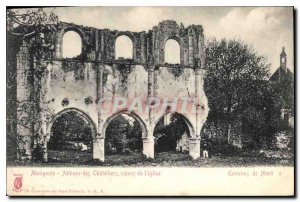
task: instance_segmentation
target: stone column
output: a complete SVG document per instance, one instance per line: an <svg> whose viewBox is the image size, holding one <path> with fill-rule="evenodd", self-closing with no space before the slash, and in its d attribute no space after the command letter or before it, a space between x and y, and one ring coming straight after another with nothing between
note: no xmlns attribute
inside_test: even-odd
<svg viewBox="0 0 300 202"><path fill-rule="evenodd" d="M105 160L105 151L104 146L105 142L105 138L101 137L97 135L97 136L93 138L93 159L98 160L102 162Z"/></svg>
<svg viewBox="0 0 300 202"><path fill-rule="evenodd" d="M193 44L194 38L192 34L190 30L190 32L188 38L189 52L188 59L188 63L189 65L193 65L194 61L194 48L193 46L194 42Z"/></svg>
<svg viewBox="0 0 300 202"><path fill-rule="evenodd" d="M96 137L93 138L93 159L104 161L105 157L105 134L101 134L103 133L103 124L101 108L101 104L100 100L103 96L103 75L104 65L99 62L100 58L100 54L96 54L98 55L96 64L97 64L97 99L98 103L97 106L98 118L97 133Z"/></svg>
<svg viewBox="0 0 300 202"><path fill-rule="evenodd" d="M140 60L141 63L145 63L146 61L146 46L145 48L146 41L145 32L143 32L140 34L141 40L141 46L140 53L141 51Z"/></svg>
<svg viewBox="0 0 300 202"><path fill-rule="evenodd" d="M21 103L27 104L31 109L27 110L22 109L20 106L16 106L16 112L19 120L26 120L25 125L23 124L16 123L16 135L18 147L17 150L17 158L20 160L30 160L32 157L32 150L33 132L34 134L33 125L33 111L34 107L33 98L34 93L33 82L33 76L31 68L30 69L32 60L30 59L30 55L27 44L24 40L16 57L17 75L16 75L18 83L16 91L16 99Z"/></svg>
<svg viewBox="0 0 300 202"><path fill-rule="evenodd" d="M56 37L57 41L55 47L55 57L59 59L63 57L62 54L62 39L63 35L62 37L61 33L58 33Z"/></svg>
<svg viewBox="0 0 300 202"><path fill-rule="evenodd" d="M154 143L153 130L154 126L153 125L153 108L152 110L151 107L149 109L149 123L148 132L147 136L143 138L143 154L148 158L154 158ZM154 66L152 65L150 65L148 69L148 105L151 106L153 103L150 102L153 100L151 100L154 96ZM150 61L153 62L153 60L151 57Z"/></svg>
<svg viewBox="0 0 300 202"><path fill-rule="evenodd" d="M203 94L202 92L204 91L203 86L203 74L202 70L197 67L196 66L195 73L195 88L196 104L195 102L197 112L196 113L196 136L199 137L200 137L201 127L202 129L201 122L202 122L201 117L201 113L200 115L203 106L202 105L201 99L202 99L201 95Z"/></svg>
<svg viewBox="0 0 300 202"><path fill-rule="evenodd" d="M100 33L100 54L103 55L104 51L104 45L105 47L104 43L105 39L103 38L105 38L104 33L102 30ZM103 58L98 58L98 60L102 59Z"/></svg>
<svg viewBox="0 0 300 202"><path fill-rule="evenodd" d="M100 58L97 58L100 56L98 55L99 53L98 49L99 51L99 30L96 30L95 33L95 50L94 54L95 52L95 56L94 60L96 60L96 57L99 61Z"/></svg>
<svg viewBox="0 0 300 202"><path fill-rule="evenodd" d="M41 137L37 138L40 140L36 143L41 147L42 150L43 160L46 161L48 160L47 147L47 142L48 144L47 137L47 128L46 111L46 107L41 108L43 109L41 116L41 124L39 132L39 136Z"/></svg>
<svg viewBox="0 0 300 202"><path fill-rule="evenodd" d="M203 114L201 114L204 108L203 104L201 101L203 94L203 79L201 67L201 63L199 59L196 65L195 70L195 103L194 103L196 110L196 126L195 133L194 137L189 140L190 150L189 149L190 156L194 159L196 159L200 157L200 146L201 134L200 136L202 126L203 124Z"/></svg>
<svg viewBox="0 0 300 202"><path fill-rule="evenodd" d="M51 78L51 68L46 62L41 60L40 63L47 67L43 76L39 82L40 82L39 96L38 95L36 99L37 104L40 108L39 114L38 115L40 124L37 132L38 133L38 137L34 140L34 148L38 147L37 146L41 147L42 151L43 159L45 162L48 161L47 144L50 138L50 134L47 134L47 121L48 123L47 117L49 114L49 107L48 109L49 98L48 96L51 90L50 86ZM39 79L34 79L37 80Z"/></svg>
<svg viewBox="0 0 300 202"><path fill-rule="evenodd" d="M189 155L194 159L196 159L200 157L200 138L190 138L189 141Z"/></svg>

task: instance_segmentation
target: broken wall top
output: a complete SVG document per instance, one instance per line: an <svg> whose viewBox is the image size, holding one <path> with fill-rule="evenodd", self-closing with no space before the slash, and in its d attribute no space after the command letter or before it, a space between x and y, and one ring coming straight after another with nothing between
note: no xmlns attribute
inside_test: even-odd
<svg viewBox="0 0 300 202"><path fill-rule="evenodd" d="M161 22L150 30L140 32L122 31L105 29L101 29L73 24L74 23L59 22L56 26L56 30L48 33L42 34L39 37L46 41L45 44L54 44L50 50L53 60L80 60L84 62L95 62L95 61L106 64L111 64L118 63L160 66L178 66L190 68L203 66L204 62L204 37L202 25L191 25L185 28L182 23L179 26L175 21L169 20ZM74 31L80 35L82 44L82 53L77 57L69 59L62 56L63 36L67 31ZM131 39L133 46L132 59L123 59L121 58L115 59L115 43L117 38L124 35ZM168 39L173 39L178 42L180 49L180 64L167 64L165 61L165 44ZM36 43L35 39L30 43Z"/></svg>

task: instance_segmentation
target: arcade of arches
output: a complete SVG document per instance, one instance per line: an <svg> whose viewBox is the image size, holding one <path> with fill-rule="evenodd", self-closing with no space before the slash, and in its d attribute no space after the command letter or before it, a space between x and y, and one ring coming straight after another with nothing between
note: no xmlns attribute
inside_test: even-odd
<svg viewBox="0 0 300 202"><path fill-rule="evenodd" d="M93 137L95 136L93 127L93 123L87 115L82 113L79 110L74 109L61 112L56 116L52 122L48 139L46 146L47 148L47 160L50 162L77 163L89 163L93 158ZM115 155L128 155L130 154L139 155L143 154L143 138L145 130L144 125L139 120L128 113L124 113L120 112L113 116L107 121L107 125L105 129L105 154L106 158L116 158ZM153 133L154 139L154 153L167 152L176 152L189 153L189 138L191 138L189 124L185 118L185 117L178 113L167 113L161 117L155 126Z"/></svg>

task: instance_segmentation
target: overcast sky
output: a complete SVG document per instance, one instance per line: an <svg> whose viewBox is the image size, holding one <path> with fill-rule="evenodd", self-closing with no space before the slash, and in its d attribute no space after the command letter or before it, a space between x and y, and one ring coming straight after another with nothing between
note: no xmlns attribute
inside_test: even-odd
<svg viewBox="0 0 300 202"><path fill-rule="evenodd" d="M204 33L206 38L212 37L221 38L230 38L239 39L253 45L253 48L260 54L265 56L272 65L270 72L274 72L279 67L279 56L283 45L286 49L288 66L293 72L294 67L293 60L293 7L73 7L71 8L56 8L55 11L61 21L69 22L99 28L106 28L114 30L143 31L147 31L160 22L160 21L169 19L177 21L178 25L181 21L185 27L191 24L201 24L204 28Z"/></svg>

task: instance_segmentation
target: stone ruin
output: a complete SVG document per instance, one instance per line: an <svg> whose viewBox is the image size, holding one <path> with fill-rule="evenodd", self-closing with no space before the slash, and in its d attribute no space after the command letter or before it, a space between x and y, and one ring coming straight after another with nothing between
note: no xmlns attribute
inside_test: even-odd
<svg viewBox="0 0 300 202"><path fill-rule="evenodd" d="M106 128L112 119L122 113L128 114L137 120L142 128L143 148L143 154L149 158L154 158L154 139L153 134L156 123L168 112L150 108L142 112L138 110L130 110L127 105L113 113L103 113L101 98L111 98L106 101L106 106L110 105L116 98L121 97L131 100L138 96L142 98L143 106L149 103L150 98L179 97L187 97L194 98L194 102L188 101L187 106L191 105L197 109L197 113L174 111L181 114L189 128L189 154L193 159L200 158L200 132L206 119L209 110L203 86L204 82L204 72L205 54L203 29L201 25L191 25L187 27L178 24L174 21L168 20L161 22L148 31L136 32L92 28L69 23L59 22L54 31L46 33L32 39L21 40L15 51L15 61L13 56L11 65L16 67L17 75L16 98L19 103L24 102L33 108L27 113L16 111L18 117L29 117L28 127L19 124L15 125L21 140L19 146L19 159L31 159L33 150L39 146L43 148L43 158L47 162L47 143L51 136L53 122L64 114L71 111L76 113L88 122L92 131L93 140L92 151L93 159L105 161L105 134ZM64 44L63 39L64 34L69 31L74 31L80 35L82 46L81 54L77 57L71 58L64 58L62 52ZM115 43L117 38L124 35L131 39L133 46L132 59L115 59ZM168 39L173 39L177 41L180 47L180 64L169 64L165 62L165 44ZM43 41L39 49L32 49L34 42ZM41 52L40 57L34 56L33 52Z"/></svg>

